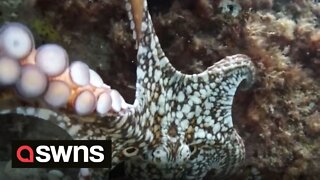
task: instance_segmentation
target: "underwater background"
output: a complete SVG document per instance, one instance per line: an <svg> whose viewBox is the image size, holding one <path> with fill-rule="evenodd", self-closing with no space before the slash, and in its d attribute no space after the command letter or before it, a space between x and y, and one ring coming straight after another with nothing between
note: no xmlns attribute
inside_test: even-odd
<svg viewBox="0 0 320 180"><path fill-rule="evenodd" d="M249 55L257 69L257 81L249 91L237 92L233 106L233 121L240 136L244 139L246 150L245 164L231 179L318 179L320 175L320 21L320 2L312 0L149 0L148 3L157 35L168 59L179 70L185 73L199 73L226 56L239 53ZM58 43L66 49L71 60L80 60L85 62L101 76L109 85L118 90L129 103L133 103L135 94L136 66L136 52L123 2L119 0L0 0L0 23L15 21L23 23L28 26L33 33L37 45L48 43ZM10 163L10 144L12 138L27 139L64 139L69 138L66 133L50 124L32 119L27 119L17 116L1 115L0 138L0 179L76 179L78 169L47 170L43 169L12 169ZM124 179L121 165L112 174L113 179ZM211 179L209 174L206 179Z"/></svg>

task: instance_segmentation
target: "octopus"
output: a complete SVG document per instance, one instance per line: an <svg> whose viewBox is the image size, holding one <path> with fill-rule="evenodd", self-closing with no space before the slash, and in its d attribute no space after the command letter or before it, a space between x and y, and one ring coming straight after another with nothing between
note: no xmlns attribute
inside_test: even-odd
<svg viewBox="0 0 320 180"><path fill-rule="evenodd" d="M60 46L56 44L45 44L35 49L32 33L27 27L19 23L5 23L0 30L0 114L18 114L22 116L35 117L54 124L67 132L73 140L101 140L108 139L112 140L112 169L124 161L126 174L133 179L203 179L209 172L211 177L220 178L226 177L234 173L241 165L245 158L245 150L244 143L234 127L232 117L232 103L237 89L246 90L250 88L254 82L255 76L255 68L250 58L242 53L225 57L201 73L197 74L184 74L174 68L166 57L153 27L152 20L148 10L146 0L125 0L125 7L128 13L130 24L137 47L137 73L135 100L133 104L127 104L118 91L112 88L103 82L100 76L81 61L76 61L69 64L67 52ZM87 172L84 167L80 172ZM90 173L93 178L95 173Z"/></svg>

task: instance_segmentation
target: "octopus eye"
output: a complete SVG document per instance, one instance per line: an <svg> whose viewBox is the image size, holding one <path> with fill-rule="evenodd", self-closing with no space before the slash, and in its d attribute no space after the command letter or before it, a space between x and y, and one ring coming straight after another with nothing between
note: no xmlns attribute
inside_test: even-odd
<svg viewBox="0 0 320 180"><path fill-rule="evenodd" d="M123 154L127 157L132 157L137 155L139 151L139 149L135 147L129 147L123 150Z"/></svg>
<svg viewBox="0 0 320 180"><path fill-rule="evenodd" d="M161 158L157 158L156 157L155 162L160 163L161 163Z"/></svg>
<svg viewBox="0 0 320 180"><path fill-rule="evenodd" d="M191 152L191 154L190 158L192 159L197 151L197 147L194 145L190 145L189 148Z"/></svg>

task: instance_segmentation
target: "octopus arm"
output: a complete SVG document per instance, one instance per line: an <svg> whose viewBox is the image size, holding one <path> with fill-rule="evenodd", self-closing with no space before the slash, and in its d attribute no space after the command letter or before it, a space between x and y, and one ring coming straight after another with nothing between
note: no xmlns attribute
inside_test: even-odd
<svg viewBox="0 0 320 180"><path fill-rule="evenodd" d="M102 117L98 117L93 115L83 116L64 110L53 109L39 104L44 104L38 101L34 102L28 101L22 102L21 98L17 97L14 93L7 91L2 91L0 94L0 115L15 114L27 117L33 117L53 124L65 131L69 135L71 139L78 140L103 140L108 139L112 140L112 167L129 158L137 155L143 151L139 143L139 137L137 133L134 132L138 130L133 129L135 122L133 118L134 110L128 108L125 112L117 113Z"/></svg>

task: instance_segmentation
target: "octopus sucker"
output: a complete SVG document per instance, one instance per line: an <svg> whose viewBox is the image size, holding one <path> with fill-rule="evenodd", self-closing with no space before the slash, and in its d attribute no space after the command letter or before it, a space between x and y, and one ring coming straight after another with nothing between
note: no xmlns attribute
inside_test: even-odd
<svg viewBox="0 0 320 180"><path fill-rule="evenodd" d="M50 122L58 126L68 133L72 139L109 139L113 140L112 149L112 169L123 161L125 165L125 172L133 179L203 179L209 172L213 172L214 176L219 178L228 176L235 172L244 160L245 148L242 140L233 126L232 113L231 109L234 95L241 83L241 89L245 90L251 87L255 79L255 68L248 55L240 54L227 56L211 66L201 73L189 75L181 73L172 66L162 49L152 24L152 20L148 10L146 0L125 0L125 7L128 13L131 28L134 32L133 38L138 42L137 59L137 65L136 98L133 104L128 104L119 92L105 83L98 74L86 64L78 60L69 61L68 53L59 44L46 44L36 48L32 34L26 26L19 23L7 23L0 29L0 64L13 70L11 75L5 68L0 68L0 88L4 90L0 92L0 114L16 114L36 117ZM82 168L78 177L85 178L92 175L88 169Z"/></svg>

